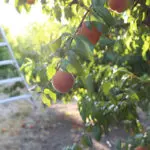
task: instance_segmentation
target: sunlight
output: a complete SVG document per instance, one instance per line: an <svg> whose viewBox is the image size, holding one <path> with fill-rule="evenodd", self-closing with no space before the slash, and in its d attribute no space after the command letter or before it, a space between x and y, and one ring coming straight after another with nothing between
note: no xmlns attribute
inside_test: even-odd
<svg viewBox="0 0 150 150"><path fill-rule="evenodd" d="M26 27L30 24L34 22L45 22L48 18L49 17L43 14L42 13L42 8L40 4L38 2L37 4L32 6L33 7L30 13L31 14L28 14L24 11L23 10L21 14L18 13L14 7L13 1L10 2L12 3L6 4L2 1L0 1L0 16L1 20L0 21L0 25L3 25L9 28L12 35L13 34L15 36L20 34L24 34L25 32Z"/></svg>

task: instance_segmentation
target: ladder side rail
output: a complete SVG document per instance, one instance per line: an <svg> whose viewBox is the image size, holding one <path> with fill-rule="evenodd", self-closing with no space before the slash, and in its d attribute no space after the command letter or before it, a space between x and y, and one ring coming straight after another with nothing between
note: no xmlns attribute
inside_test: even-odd
<svg viewBox="0 0 150 150"><path fill-rule="evenodd" d="M30 93L29 86L26 81L26 79L25 79L23 74L22 71L21 71L18 63L17 60L16 60L11 47L8 42L6 37L5 34L4 30L1 28L0 29L2 36L3 39L6 44L5 46L7 46L9 52L11 57L13 60L17 70L18 70L18 72L20 76L21 77L24 84L28 92ZM31 100L28 99L28 100L34 107L35 109L36 107L36 106L34 102L32 95L30 98ZM11 101L10 99L9 101Z"/></svg>
<svg viewBox="0 0 150 150"><path fill-rule="evenodd" d="M8 42L3 29L1 27L2 38L3 36L4 42L8 43L7 44L8 50L11 56L15 63L16 68L17 68L20 75L23 80L24 83L28 91L29 91L29 87L25 79L23 74L20 70L20 68L18 64L17 60L16 60L11 47Z"/></svg>

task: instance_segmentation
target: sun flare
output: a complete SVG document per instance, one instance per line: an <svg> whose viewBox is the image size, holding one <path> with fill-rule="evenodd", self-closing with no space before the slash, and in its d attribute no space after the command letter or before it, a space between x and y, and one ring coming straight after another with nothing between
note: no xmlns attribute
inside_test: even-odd
<svg viewBox="0 0 150 150"><path fill-rule="evenodd" d="M0 16L1 20L0 21L0 25L1 25L5 26L9 28L12 35L13 34L15 36L20 34L24 34L27 26L32 23L35 22L44 22L46 21L48 17L46 15L42 14L42 8L40 4L38 2L37 4L32 6L33 7L30 13L28 15L24 10L20 15L14 7L14 4L12 0L11 3L7 4L2 1L0 1Z"/></svg>

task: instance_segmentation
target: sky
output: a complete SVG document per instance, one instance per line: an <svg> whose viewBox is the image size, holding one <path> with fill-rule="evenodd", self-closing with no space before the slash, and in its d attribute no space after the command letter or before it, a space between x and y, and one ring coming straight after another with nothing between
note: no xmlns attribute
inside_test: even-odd
<svg viewBox="0 0 150 150"><path fill-rule="evenodd" d="M17 12L15 8L12 0L10 1L13 3L5 4L3 1L5 0L0 0L0 26L3 25L4 25L10 29L11 34L15 35L16 36L20 34L24 34L26 26L34 22L43 22L47 20L47 16L43 14L42 15L42 11L40 3L35 5L32 5L32 8L30 14L28 14L24 11L20 14Z"/></svg>

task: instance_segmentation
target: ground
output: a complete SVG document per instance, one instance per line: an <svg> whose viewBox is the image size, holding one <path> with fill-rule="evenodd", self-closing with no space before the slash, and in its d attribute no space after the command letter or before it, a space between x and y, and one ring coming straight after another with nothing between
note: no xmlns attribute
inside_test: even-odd
<svg viewBox="0 0 150 150"><path fill-rule="evenodd" d="M0 149L3 150L62 150L66 146L71 145L74 143L79 143L82 135L84 134L83 125L82 121L79 114L77 107L76 102L72 102L66 105L61 103L56 103L58 104L53 105L49 108L44 109L42 106L40 100L36 101L37 109L32 108L30 103L26 101L22 101L5 104L0 104L0 114L1 112L0 121L1 119L0 130L1 134L0 139ZM94 147L90 148L82 148L85 150L115 150L113 146L116 140L121 138L125 138L129 135L122 130L123 129L114 128L109 134L102 137L101 143L97 142L92 138ZM146 122L146 125L150 125L150 122Z"/></svg>

